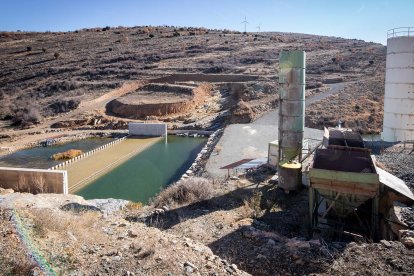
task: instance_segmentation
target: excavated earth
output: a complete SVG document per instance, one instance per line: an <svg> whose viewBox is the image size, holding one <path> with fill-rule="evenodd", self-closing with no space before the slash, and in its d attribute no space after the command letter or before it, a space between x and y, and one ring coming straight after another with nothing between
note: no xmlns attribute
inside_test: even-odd
<svg viewBox="0 0 414 276"><path fill-rule="evenodd" d="M162 116L186 112L190 111L200 104L203 103L208 95L208 91L204 91L201 87L195 88L190 86L166 84L149 84L136 91L114 100L109 103L106 108L108 113L120 117L136 119L141 119L150 116Z"/></svg>

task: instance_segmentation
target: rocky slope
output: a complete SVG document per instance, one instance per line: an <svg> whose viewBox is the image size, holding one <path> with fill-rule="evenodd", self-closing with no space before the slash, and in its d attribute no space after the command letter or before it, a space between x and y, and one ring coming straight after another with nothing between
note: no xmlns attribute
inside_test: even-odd
<svg viewBox="0 0 414 276"><path fill-rule="evenodd" d="M45 273L100 275L280 275L292 274L299 275L365 274L388 275L398 273L413 274L414 251L395 241L382 241L378 243L353 242L347 241L333 242L323 238L309 239L307 232L307 191L286 195L267 183L269 175L263 170L256 174L248 174L242 179L223 182L196 178L171 186L154 198L149 206L118 200L85 200L79 196L42 194L37 195L13 193L2 190L0 194L0 268L8 274Z"/></svg>

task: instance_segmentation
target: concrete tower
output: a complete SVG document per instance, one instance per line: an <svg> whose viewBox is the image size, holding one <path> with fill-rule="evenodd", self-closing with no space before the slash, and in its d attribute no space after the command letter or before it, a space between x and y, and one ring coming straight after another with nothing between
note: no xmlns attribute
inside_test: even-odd
<svg viewBox="0 0 414 276"><path fill-rule="evenodd" d="M414 140L414 27L404 27L392 29L388 31L386 67L384 110L383 132L381 136L384 141L392 142L401 141Z"/></svg>

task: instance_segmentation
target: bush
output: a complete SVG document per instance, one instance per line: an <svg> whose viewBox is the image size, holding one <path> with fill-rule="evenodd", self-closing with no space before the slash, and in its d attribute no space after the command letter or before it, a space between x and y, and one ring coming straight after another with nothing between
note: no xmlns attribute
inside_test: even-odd
<svg viewBox="0 0 414 276"><path fill-rule="evenodd" d="M204 200L211 198L214 193L214 190L210 181L204 178L196 177L193 177L183 180L179 183L175 183L160 192L152 201L152 205L157 208L164 206L180 206L189 204Z"/></svg>
<svg viewBox="0 0 414 276"><path fill-rule="evenodd" d="M80 150L75 149L71 149L64 152L58 153L52 155L51 158L52 159L56 161L57 160L66 160L74 158L83 154L84 153Z"/></svg>
<svg viewBox="0 0 414 276"><path fill-rule="evenodd" d="M27 51L30 51L28 52L32 51L32 47L30 46L28 46L27 49Z"/></svg>
<svg viewBox="0 0 414 276"><path fill-rule="evenodd" d="M54 58L57 59L60 57L60 54L57 52L54 53Z"/></svg>

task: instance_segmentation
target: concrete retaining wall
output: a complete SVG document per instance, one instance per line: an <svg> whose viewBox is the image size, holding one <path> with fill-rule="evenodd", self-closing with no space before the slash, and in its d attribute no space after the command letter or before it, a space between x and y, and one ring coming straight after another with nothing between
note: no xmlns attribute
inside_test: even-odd
<svg viewBox="0 0 414 276"><path fill-rule="evenodd" d="M128 137L126 136L121 138L120 138L101 146L97 148L84 153L81 155L63 162L52 167L47 170L57 170L63 168L63 167L75 162L76 162L84 158L92 155L95 154L95 153L108 148L123 141Z"/></svg>
<svg viewBox="0 0 414 276"><path fill-rule="evenodd" d="M181 177L177 182L178 183L183 180L189 177L196 176L200 176L203 171L205 164L206 161L209 157L215 146L223 133L224 129L220 129L216 131L212 133L211 133L205 145L198 154L196 158L188 170Z"/></svg>
<svg viewBox="0 0 414 276"><path fill-rule="evenodd" d="M10 188L17 192L25 192L37 194L38 193L59 193L68 194L68 186L67 171L55 171L40 169L14 168L0 167L0 187L6 189Z"/></svg>
<svg viewBox="0 0 414 276"><path fill-rule="evenodd" d="M161 123L129 123L128 126L129 131L129 135L142 136L167 136L167 124Z"/></svg>

